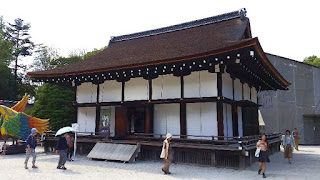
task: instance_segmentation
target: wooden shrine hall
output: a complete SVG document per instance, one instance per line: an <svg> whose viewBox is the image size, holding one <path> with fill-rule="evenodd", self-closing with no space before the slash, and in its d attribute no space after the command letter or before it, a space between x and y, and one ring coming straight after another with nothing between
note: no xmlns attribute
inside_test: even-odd
<svg viewBox="0 0 320 180"><path fill-rule="evenodd" d="M284 91L290 84L279 73L269 61L260 44L258 38L252 37L249 20L246 16L245 8L240 10L220 15L162 28L120 36L112 37L107 48L98 54L80 62L50 70L34 72L29 72L28 76L32 77L35 82L41 82L65 85L74 87L76 91L76 97L74 105L77 109L77 122L80 127L80 132L87 133L95 133L107 130L114 139L125 139L138 134L150 134L154 137L159 137L169 133L173 134L175 139L215 139L219 136L224 137L241 137L259 134L258 113L259 104L257 96L258 91L283 89Z"/></svg>

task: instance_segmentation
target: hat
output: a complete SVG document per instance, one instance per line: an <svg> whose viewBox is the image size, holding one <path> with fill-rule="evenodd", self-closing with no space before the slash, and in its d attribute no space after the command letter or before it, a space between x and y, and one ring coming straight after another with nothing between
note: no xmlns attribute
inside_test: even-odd
<svg viewBox="0 0 320 180"><path fill-rule="evenodd" d="M172 137L172 134L168 133L166 136L167 140L168 139Z"/></svg>
<svg viewBox="0 0 320 180"><path fill-rule="evenodd" d="M39 131L35 128L32 128L31 130L31 134L37 133Z"/></svg>

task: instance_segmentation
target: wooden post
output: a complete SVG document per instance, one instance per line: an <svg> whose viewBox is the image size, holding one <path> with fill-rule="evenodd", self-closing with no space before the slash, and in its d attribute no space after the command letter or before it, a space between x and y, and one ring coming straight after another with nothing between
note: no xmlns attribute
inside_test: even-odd
<svg viewBox="0 0 320 180"><path fill-rule="evenodd" d="M100 131L99 127L100 125L100 117L101 107L99 105L99 87L100 87L98 83L97 87L97 91L96 106L96 123L95 132L99 132Z"/></svg>
<svg viewBox="0 0 320 180"><path fill-rule="evenodd" d="M186 125L186 104L185 102L181 102L180 105L180 135L186 135L187 134ZM186 136L182 136L184 137Z"/></svg>
<svg viewBox="0 0 320 180"><path fill-rule="evenodd" d="M126 136L127 130L128 119L127 118L127 108L123 105L120 107L116 107L115 112L115 135L120 138Z"/></svg>
<svg viewBox="0 0 320 180"><path fill-rule="evenodd" d="M217 75L217 88L218 92L217 105L217 113L218 129L218 136L224 136L224 132L223 117L223 104L221 100L222 100L222 76L221 72L218 72Z"/></svg>
<svg viewBox="0 0 320 180"><path fill-rule="evenodd" d="M75 108L74 115L73 123L77 123L78 121L77 122L78 118L77 120L78 116L78 106L75 106L77 107L73 107ZM74 91L75 93L73 94L75 95L74 98L74 102L78 103L77 102L77 87L75 84Z"/></svg>
<svg viewBox="0 0 320 180"><path fill-rule="evenodd" d="M237 106L234 104L232 104L232 120L233 132L233 136L239 136L238 127L238 121Z"/></svg>

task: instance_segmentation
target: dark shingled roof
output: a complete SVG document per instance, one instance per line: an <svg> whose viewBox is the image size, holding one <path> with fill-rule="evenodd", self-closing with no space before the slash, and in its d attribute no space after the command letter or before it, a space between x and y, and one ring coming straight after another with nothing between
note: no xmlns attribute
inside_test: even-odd
<svg viewBox="0 0 320 180"><path fill-rule="evenodd" d="M144 32L136 33L112 38L108 47L100 53L83 61L70 65L46 71L30 72L27 74L32 77L52 77L81 74L106 71L114 69L120 69L133 66L137 66L176 60L196 57L208 53L223 51L228 48L242 45L254 40L251 36L249 24L249 19L245 17L245 10L241 10L225 14L181 24ZM247 39L242 40L245 35Z"/></svg>

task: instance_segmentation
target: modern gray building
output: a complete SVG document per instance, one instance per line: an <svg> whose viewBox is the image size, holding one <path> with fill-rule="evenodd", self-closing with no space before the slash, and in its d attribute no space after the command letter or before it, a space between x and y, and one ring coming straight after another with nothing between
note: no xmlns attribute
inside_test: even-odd
<svg viewBox="0 0 320 180"><path fill-rule="evenodd" d="M265 91L259 92L258 96L259 100L261 114L265 123L265 133L281 132L284 133L287 128L291 131L296 127L301 135L300 144L320 144L320 68L301 62L275 55L267 54L268 59L286 80L292 83L288 88L290 90Z"/></svg>

